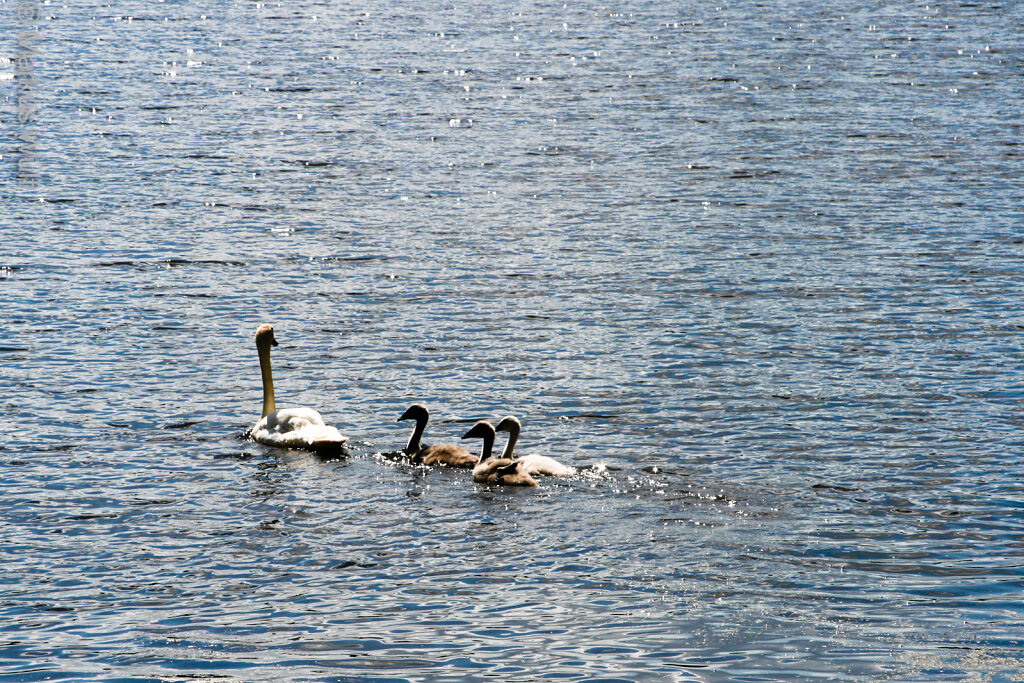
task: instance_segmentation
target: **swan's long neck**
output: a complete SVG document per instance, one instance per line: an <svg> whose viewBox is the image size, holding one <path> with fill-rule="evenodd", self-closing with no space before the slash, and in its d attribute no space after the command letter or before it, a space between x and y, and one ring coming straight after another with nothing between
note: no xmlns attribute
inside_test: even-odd
<svg viewBox="0 0 1024 683"><path fill-rule="evenodd" d="M492 457L492 453L495 436L493 433L488 433L483 436L483 440L481 454L478 463L482 463Z"/></svg>
<svg viewBox="0 0 1024 683"><path fill-rule="evenodd" d="M503 458L508 459L512 458L513 451L520 432L520 425L511 422L508 427L509 436L504 448L500 457Z"/></svg>
<svg viewBox="0 0 1024 683"><path fill-rule="evenodd" d="M266 344L257 344L262 378L263 392L263 399L262 418L276 410L270 355L270 346Z"/></svg>
<svg viewBox="0 0 1024 683"><path fill-rule="evenodd" d="M416 424L404 452L408 455L412 455L420 450L420 441L424 432L427 423L427 419L417 418Z"/></svg>

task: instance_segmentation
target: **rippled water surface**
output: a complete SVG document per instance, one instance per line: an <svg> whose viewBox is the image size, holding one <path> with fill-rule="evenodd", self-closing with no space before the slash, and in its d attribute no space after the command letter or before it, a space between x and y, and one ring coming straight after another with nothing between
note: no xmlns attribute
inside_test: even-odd
<svg viewBox="0 0 1024 683"><path fill-rule="evenodd" d="M589 681L1007 681L1024 680L1024 485L1021 481L1024 311L1024 5L1009 3L746 2L504 3L62 3L4 0L0 71L4 108L0 266L0 474L0 680ZM433 409L428 441L456 441L473 421L516 414L524 423L520 449L545 453L582 468L578 476L519 491L474 486L466 472L413 467L390 456L409 436L398 416L414 401ZM335 460L259 446L243 437L260 412L260 379L252 335L260 322L274 323L278 404L314 406L351 438L347 456Z"/></svg>

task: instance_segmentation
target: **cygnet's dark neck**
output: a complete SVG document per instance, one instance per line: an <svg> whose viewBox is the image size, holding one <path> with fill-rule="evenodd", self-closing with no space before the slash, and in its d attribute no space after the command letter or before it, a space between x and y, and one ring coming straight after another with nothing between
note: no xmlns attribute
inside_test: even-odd
<svg viewBox="0 0 1024 683"><path fill-rule="evenodd" d="M480 458L478 462L481 463L491 458L495 439L494 433L488 431L482 438L482 445Z"/></svg>
<svg viewBox="0 0 1024 683"><path fill-rule="evenodd" d="M405 449L406 455L412 455L419 451L421 447L421 439L424 433L428 418L425 416L418 416L416 419L416 424Z"/></svg>

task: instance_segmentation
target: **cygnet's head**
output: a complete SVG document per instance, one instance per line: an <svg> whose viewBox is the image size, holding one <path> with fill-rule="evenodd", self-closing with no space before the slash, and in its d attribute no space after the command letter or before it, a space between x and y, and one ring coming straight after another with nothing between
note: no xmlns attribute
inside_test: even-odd
<svg viewBox="0 0 1024 683"><path fill-rule="evenodd" d="M273 327L269 324L261 324L256 331L256 342L257 346L267 345L268 346L277 346L278 344L275 338Z"/></svg>
<svg viewBox="0 0 1024 683"><path fill-rule="evenodd" d="M397 421L413 420L426 422L429 416L429 413L426 407L422 404L417 403L410 406Z"/></svg>
<svg viewBox="0 0 1024 683"><path fill-rule="evenodd" d="M499 422L495 428L495 431L502 432L519 432L521 428L521 423L515 416L506 416Z"/></svg>
<svg viewBox="0 0 1024 683"><path fill-rule="evenodd" d="M493 438L495 434L495 429L488 421L479 421L465 434L461 437L462 439L479 438Z"/></svg>

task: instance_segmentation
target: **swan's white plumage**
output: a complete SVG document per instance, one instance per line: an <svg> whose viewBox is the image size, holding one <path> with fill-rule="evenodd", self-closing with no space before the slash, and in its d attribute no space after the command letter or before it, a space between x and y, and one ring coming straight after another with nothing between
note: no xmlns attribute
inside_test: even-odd
<svg viewBox="0 0 1024 683"><path fill-rule="evenodd" d="M252 439L266 445L290 448L315 449L344 443L347 439L334 426L326 425L318 412L310 408L297 407L279 409L261 418L252 429Z"/></svg>
<svg viewBox="0 0 1024 683"><path fill-rule="evenodd" d="M272 326L263 323L257 330L256 343L260 361L263 386L263 415L250 431L251 438L260 443L271 446L312 450L338 450L348 439L334 427L327 425L315 409L303 407L277 409L275 403L273 381L270 359L270 347L277 345Z"/></svg>
<svg viewBox="0 0 1024 683"><path fill-rule="evenodd" d="M517 459L528 472L533 475L556 476L572 476L577 472L574 468L564 465L553 458L537 454L528 454L517 458Z"/></svg>
<svg viewBox="0 0 1024 683"><path fill-rule="evenodd" d="M523 470L532 475L557 476L573 476L576 472L575 468L569 467L550 457L537 454L528 454L515 459L520 463ZM514 449L521 430L521 422L513 416L507 416L500 421L495 430L508 432L509 437L500 458L505 459L512 459Z"/></svg>

